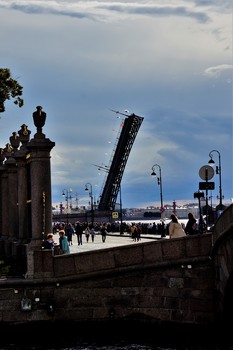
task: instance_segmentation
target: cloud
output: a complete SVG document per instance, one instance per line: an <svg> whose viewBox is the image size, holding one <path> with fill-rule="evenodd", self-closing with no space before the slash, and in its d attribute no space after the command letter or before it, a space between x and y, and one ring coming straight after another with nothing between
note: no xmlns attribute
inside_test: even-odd
<svg viewBox="0 0 233 350"><path fill-rule="evenodd" d="M149 0L105 1L0 0L1 42L1 64L10 68L13 74L20 77L20 82L24 89L25 104L23 109L18 109L9 101L6 112L1 118L0 138L3 148L12 132L20 129L20 125L26 123L34 136L35 130L31 116L37 105L42 105L47 115L44 134L57 144L51 152L52 195L55 202L64 201L61 190L70 188L79 193L79 204L86 204L90 200L84 186L89 181L93 186L93 191L96 198L100 195L105 175L95 165L109 165L121 122L110 109L123 111L127 108L130 112L145 117L129 156L122 180L122 198L124 207L136 207L142 203L159 202L159 187L151 176L151 166L156 163L162 167L164 201L191 198L198 188L200 167L208 161L210 149L218 149L222 156L222 179L224 198L232 198L232 122L232 93L229 74L232 70L231 51L223 49L231 45L231 11L221 13L221 5L227 1ZM218 193L218 175L216 177L215 198Z"/></svg>
<svg viewBox="0 0 233 350"><path fill-rule="evenodd" d="M120 2L92 1L79 1L75 2L63 1L21 1L2 0L0 3L0 8L12 9L32 14L46 14L60 15L78 18L87 18L100 21L107 20L118 13L125 15L135 15L158 16L170 16L189 17L201 22L206 22L209 20L209 16L204 12L197 11L190 7L177 5L175 6L164 6L162 1L161 5L153 4L150 2L142 4L138 2Z"/></svg>
<svg viewBox="0 0 233 350"><path fill-rule="evenodd" d="M111 5L105 5L101 7L103 8L119 12L131 14L145 15L156 16L170 16L189 17L193 18L201 22L205 22L209 20L209 17L203 12L196 12L187 8L188 7L180 6L163 6L151 5L127 4L117 3L119 4Z"/></svg>
<svg viewBox="0 0 233 350"><path fill-rule="evenodd" d="M232 0L194 0L194 2L196 5L197 6L202 6L206 7L207 6L218 11L219 12L224 13L229 13L229 11L232 11Z"/></svg>
<svg viewBox="0 0 233 350"><path fill-rule="evenodd" d="M223 72L230 71L232 71L233 69L233 65L227 64L221 64L223 65L213 66L205 69L204 74L206 76L215 78L219 78Z"/></svg>

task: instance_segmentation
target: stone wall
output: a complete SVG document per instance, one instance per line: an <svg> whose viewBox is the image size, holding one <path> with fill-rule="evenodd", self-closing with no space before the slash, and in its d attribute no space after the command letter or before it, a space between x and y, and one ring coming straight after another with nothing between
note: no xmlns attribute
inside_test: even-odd
<svg viewBox="0 0 233 350"><path fill-rule="evenodd" d="M0 321L7 323L12 323L40 321L83 321L134 320L143 320L147 322L166 322L170 321L186 324L211 324L214 320L214 284L212 263L209 257L212 246L212 234L169 240L163 240L95 251L61 256L53 256L51 251L34 251L34 279L10 280L0 280Z"/></svg>

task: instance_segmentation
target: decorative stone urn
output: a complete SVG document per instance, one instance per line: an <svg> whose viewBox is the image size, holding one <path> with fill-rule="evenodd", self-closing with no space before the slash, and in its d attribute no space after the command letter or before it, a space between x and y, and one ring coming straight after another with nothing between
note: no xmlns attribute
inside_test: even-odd
<svg viewBox="0 0 233 350"><path fill-rule="evenodd" d="M21 149L25 149L27 143L29 142L30 138L31 131L29 129L28 131L28 126L26 124L22 124L21 127L21 128L18 132L20 140L20 141L22 144Z"/></svg>
<svg viewBox="0 0 233 350"><path fill-rule="evenodd" d="M13 132L11 137L9 138L10 142L11 145L14 151L15 152L18 148L20 143L20 139L16 132Z"/></svg>
<svg viewBox="0 0 233 350"><path fill-rule="evenodd" d="M5 159L4 150L3 148L0 148L0 165L2 165Z"/></svg>
<svg viewBox="0 0 233 350"><path fill-rule="evenodd" d="M34 124L37 128L37 132L35 136L40 138L41 137L45 137L45 136L42 132L42 128L45 124L46 117L46 113L42 111L42 107L41 106L37 106L36 109L38 110L34 112L33 115Z"/></svg>

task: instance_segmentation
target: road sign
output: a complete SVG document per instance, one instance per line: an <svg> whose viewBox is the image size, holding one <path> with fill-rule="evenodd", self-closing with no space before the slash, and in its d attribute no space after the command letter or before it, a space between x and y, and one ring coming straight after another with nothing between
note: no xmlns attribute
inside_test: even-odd
<svg viewBox="0 0 233 350"><path fill-rule="evenodd" d="M213 182L199 182L199 190L214 190L215 188L215 183Z"/></svg>
<svg viewBox="0 0 233 350"><path fill-rule="evenodd" d="M214 170L211 166L207 165L205 165L201 167L199 171L199 175L202 180L210 180L214 175Z"/></svg>
<svg viewBox="0 0 233 350"><path fill-rule="evenodd" d="M118 219L117 218L119 217L118 212L112 212L112 218Z"/></svg>
<svg viewBox="0 0 233 350"><path fill-rule="evenodd" d="M199 198L197 199L204 198L204 193L200 191L196 192L194 192L194 198Z"/></svg>

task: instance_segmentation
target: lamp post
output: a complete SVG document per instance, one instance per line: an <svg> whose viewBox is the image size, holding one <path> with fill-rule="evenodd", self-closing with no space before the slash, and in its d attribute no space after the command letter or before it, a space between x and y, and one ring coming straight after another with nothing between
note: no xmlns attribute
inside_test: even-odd
<svg viewBox="0 0 233 350"><path fill-rule="evenodd" d="M213 159L213 155L212 155L215 151L218 155L218 160L219 158L218 166L216 166L216 174L219 175L219 209L221 210L223 209L222 200L223 199L222 192L222 187L221 170L221 156L219 151L217 150L212 150L209 154L210 159L208 163L212 165L216 163L215 162Z"/></svg>
<svg viewBox="0 0 233 350"><path fill-rule="evenodd" d="M157 176L157 180L158 184L160 187L160 195L161 209L160 207L161 217L164 210L163 203L163 197L162 182L162 178L161 169L160 165L156 164L155 163L152 167L152 171L151 175L154 176L156 176L157 175L154 169L156 168L154 167L158 167L159 171L159 176Z"/></svg>
<svg viewBox="0 0 233 350"><path fill-rule="evenodd" d="M66 201L66 208L67 216L66 220L68 225L68 217L69 203L69 199L71 200L72 198L70 193L70 197L68 193L72 191L68 191L67 189L63 189L62 194L63 198L64 197Z"/></svg>
<svg viewBox="0 0 233 350"><path fill-rule="evenodd" d="M91 183L86 183L85 187L85 191L89 191L89 196L91 200L91 211L92 223L92 227L94 227L94 216L93 201L93 196L92 187Z"/></svg>

